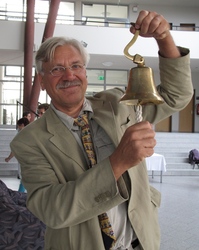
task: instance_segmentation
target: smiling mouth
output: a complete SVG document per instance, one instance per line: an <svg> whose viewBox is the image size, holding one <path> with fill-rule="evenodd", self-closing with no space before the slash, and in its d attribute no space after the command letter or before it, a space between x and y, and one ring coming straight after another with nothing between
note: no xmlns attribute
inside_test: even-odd
<svg viewBox="0 0 199 250"><path fill-rule="evenodd" d="M56 87L56 89L64 89L75 86L80 86L80 82L78 81L75 81L71 82L66 82L62 83L64 82L58 84Z"/></svg>

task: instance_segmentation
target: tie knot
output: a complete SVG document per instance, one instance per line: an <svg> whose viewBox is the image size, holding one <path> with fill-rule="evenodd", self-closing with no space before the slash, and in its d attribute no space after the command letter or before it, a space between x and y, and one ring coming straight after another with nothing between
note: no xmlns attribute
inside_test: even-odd
<svg viewBox="0 0 199 250"><path fill-rule="evenodd" d="M88 122L88 118L87 114L82 114L84 115L81 115L74 119L74 124L80 127L83 127L89 124Z"/></svg>

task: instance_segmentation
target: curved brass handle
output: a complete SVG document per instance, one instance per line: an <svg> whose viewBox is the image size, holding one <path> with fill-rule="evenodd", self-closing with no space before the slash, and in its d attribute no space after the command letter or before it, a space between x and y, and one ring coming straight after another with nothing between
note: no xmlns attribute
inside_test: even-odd
<svg viewBox="0 0 199 250"><path fill-rule="evenodd" d="M139 65L137 66L144 66L144 58L141 56L137 54L133 56L129 54L128 49L129 51L129 49L136 41L139 35L139 30L136 30L135 34L132 39L126 46L124 49L124 54L127 58L131 60L135 63Z"/></svg>

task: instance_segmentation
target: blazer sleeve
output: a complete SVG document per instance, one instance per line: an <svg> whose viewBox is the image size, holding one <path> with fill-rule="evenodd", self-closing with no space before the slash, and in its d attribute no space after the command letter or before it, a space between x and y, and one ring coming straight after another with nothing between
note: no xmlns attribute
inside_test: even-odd
<svg viewBox="0 0 199 250"><path fill-rule="evenodd" d="M158 92L163 97L164 103L156 106L154 105L145 105L143 108L143 119L155 124L164 119L168 117L174 113L179 111L186 107L193 95L193 88L191 75L190 62L190 57L189 50L184 48L179 47L182 56L179 58L164 58L160 56L159 59L160 79L160 83L157 87Z"/></svg>

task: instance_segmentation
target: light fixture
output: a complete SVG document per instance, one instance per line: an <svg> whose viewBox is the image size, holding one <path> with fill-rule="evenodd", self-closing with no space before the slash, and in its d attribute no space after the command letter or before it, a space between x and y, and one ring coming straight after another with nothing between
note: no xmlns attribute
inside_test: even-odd
<svg viewBox="0 0 199 250"><path fill-rule="evenodd" d="M113 65L113 62L103 62L102 64L107 67L109 67Z"/></svg>
<svg viewBox="0 0 199 250"><path fill-rule="evenodd" d="M86 48L88 44L86 42L82 41L81 40L81 44Z"/></svg>

